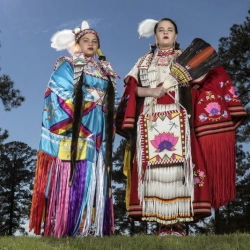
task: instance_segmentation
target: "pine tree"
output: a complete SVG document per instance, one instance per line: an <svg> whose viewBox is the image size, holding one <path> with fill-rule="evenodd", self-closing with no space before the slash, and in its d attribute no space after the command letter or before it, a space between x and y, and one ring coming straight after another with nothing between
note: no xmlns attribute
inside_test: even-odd
<svg viewBox="0 0 250 250"><path fill-rule="evenodd" d="M30 200L18 200L19 204L14 204L14 203L16 192L12 193L8 190L16 190L14 185L11 189L8 185L12 184L11 179L11 172L8 172L8 169L5 169L8 160L8 164L13 156L10 155L11 146L15 145L17 151L13 150L17 157L18 153L18 149L20 149L19 143L15 142L8 144L3 144L9 135L7 130L0 129L0 174L1 178L0 187L0 235L7 234L11 235L15 232L17 228L23 231L23 229L20 225L23 220L18 216L24 214L24 211L20 204L26 204ZM5 111L9 111L13 108L19 107L25 99L20 93L20 90L14 88L14 83L8 75L4 74L0 76L0 97ZM25 188L22 194L20 197L28 197L28 192ZM28 149L26 145L21 143L21 146L24 146L23 150L27 149L28 154ZM14 213L17 207L19 211L16 217ZM22 184L19 184L19 188L23 189L22 188ZM15 163L21 164L19 160ZM11 202L11 206L8 206L9 202ZM12 167L18 165L16 164L12 165ZM14 183L16 186L19 183ZM1 42L0 45L1 48Z"/></svg>
<svg viewBox="0 0 250 250"><path fill-rule="evenodd" d="M16 89L14 89L14 83L10 78L8 75L2 74L4 75L0 76L0 98L6 111L10 111L12 107L13 108L20 106L25 99L20 93L20 90Z"/></svg>
<svg viewBox="0 0 250 250"><path fill-rule="evenodd" d="M114 183L115 182L113 187L113 191L115 203L114 207L115 223L115 233L118 234L128 234L128 233L130 229L130 224L126 210L125 197L126 182L126 178L124 174L123 173L124 155L126 144L126 140L122 139L120 142L120 144L117 149L114 153L113 158L113 166L114 164L112 175Z"/></svg>
<svg viewBox="0 0 250 250"><path fill-rule="evenodd" d="M4 75L0 76L0 98L4 107L5 111L10 111L12 107L13 108L20 106L21 104L25 99L20 93L20 90L16 89L14 89L14 83L10 78L8 75L2 74ZM1 149L1 145L6 138L7 140L8 135L8 131L6 130L2 130L0 127L0 147ZM0 46L1 48L1 44L0 42ZM1 71L1 67L0 69Z"/></svg>
<svg viewBox="0 0 250 250"><path fill-rule="evenodd" d="M224 37L220 38L220 42L218 51L222 64L231 78L242 101L249 115L250 109L249 105L250 99L249 91L250 85L250 10L248 11L249 15L243 23L244 24L234 24L230 29L230 33L229 37ZM248 118L242 127L241 125L237 131L237 142L250 142L250 125L249 121L250 117L248 115Z"/></svg>
<svg viewBox="0 0 250 250"><path fill-rule="evenodd" d="M1 203L0 210L0 235L12 235L18 231L24 234L25 230L23 226L25 223L25 219L28 219L30 208L31 203L31 199L32 183L34 175L36 159L36 150L31 149L29 146L24 143L14 141L2 145L2 147L0 150L0 174L1 178L0 191L0 199Z"/></svg>

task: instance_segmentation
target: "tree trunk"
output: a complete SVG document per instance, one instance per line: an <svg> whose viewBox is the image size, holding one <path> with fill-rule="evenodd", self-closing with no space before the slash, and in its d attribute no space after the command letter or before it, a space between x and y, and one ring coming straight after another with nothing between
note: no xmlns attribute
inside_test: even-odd
<svg viewBox="0 0 250 250"><path fill-rule="evenodd" d="M12 231L13 227L13 218L14 202L14 182L12 182L11 196L10 199L10 215L9 213L10 217L9 226L9 231L8 235L10 236L14 235L12 233L13 229Z"/></svg>
<svg viewBox="0 0 250 250"><path fill-rule="evenodd" d="M134 224L134 220L131 220L130 223L131 227L130 228L130 236L133 236L134 234L135 229Z"/></svg>
<svg viewBox="0 0 250 250"><path fill-rule="evenodd" d="M189 235L189 226L187 222L185 225L186 229L185 227L186 231L186 235Z"/></svg>
<svg viewBox="0 0 250 250"><path fill-rule="evenodd" d="M220 216L219 209L215 210L215 234L217 235L221 234L220 221Z"/></svg>

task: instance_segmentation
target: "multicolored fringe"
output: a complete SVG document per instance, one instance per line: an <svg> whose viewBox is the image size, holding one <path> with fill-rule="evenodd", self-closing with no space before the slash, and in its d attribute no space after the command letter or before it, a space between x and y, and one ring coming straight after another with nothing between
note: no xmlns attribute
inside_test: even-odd
<svg viewBox="0 0 250 250"><path fill-rule="evenodd" d="M33 228L35 234L40 234L41 232L41 224L44 220L46 203L45 200L46 186L49 178L48 178L50 175L50 181L53 181L54 177L54 174L50 173L50 169L55 165L56 159L55 157L50 156L43 152L39 151L38 154L37 160L37 164L35 176L32 203L30 215L30 221L29 226L30 232Z"/></svg>
<svg viewBox="0 0 250 250"><path fill-rule="evenodd" d="M34 234L41 234L41 226L44 221L44 236L49 236L60 237L81 235L86 236L90 234L97 236L110 235L114 230L114 215L112 198L109 198L107 191L107 174L102 154L100 151L97 162L92 163L85 160L77 161L73 182L71 187L69 187L70 169L70 162L65 162L50 156L40 151L38 155L36 174L35 181L29 227L30 231L34 228Z"/></svg>
<svg viewBox="0 0 250 250"><path fill-rule="evenodd" d="M48 200L45 224L44 231L44 236L49 236L54 234L55 237L62 237L66 235L67 226L68 208L69 193L70 189L68 186L70 170L70 162L63 162L57 159L55 165L56 166L51 167L50 173L54 172L53 173L54 178L48 181L46 190L49 190L49 193L46 192L46 199Z"/></svg>

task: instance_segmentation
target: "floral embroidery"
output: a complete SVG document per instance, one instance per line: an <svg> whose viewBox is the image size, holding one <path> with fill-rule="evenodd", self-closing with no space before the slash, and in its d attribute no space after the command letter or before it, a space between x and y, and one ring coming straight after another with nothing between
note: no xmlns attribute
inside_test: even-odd
<svg viewBox="0 0 250 250"><path fill-rule="evenodd" d="M224 83L223 81L219 82L220 87L222 88L222 87L227 85L228 83L229 85L229 80L228 80Z"/></svg>
<svg viewBox="0 0 250 250"><path fill-rule="evenodd" d="M155 140L151 140L151 144L157 149L156 152L161 152L165 149L169 151L173 151L175 150L174 146L175 146L178 140L178 137L175 137L173 133L164 133L166 132L159 134L155 136Z"/></svg>
<svg viewBox="0 0 250 250"><path fill-rule="evenodd" d="M213 121L215 121L221 118L221 117L228 118L228 112L226 110L222 110L221 112L221 108L219 104L214 102L215 103L209 103L205 109L208 113L209 115L208 117L205 113L201 113L199 116L199 120L202 122L206 121L207 119ZM215 118L211 118L212 116L216 116L219 115L221 116Z"/></svg>
<svg viewBox="0 0 250 250"><path fill-rule="evenodd" d="M225 118L229 117L228 116L228 112L225 110L222 111L222 116Z"/></svg>
<svg viewBox="0 0 250 250"><path fill-rule="evenodd" d="M219 104L215 102L211 102L213 103L209 103L205 109L209 115L210 116L220 115L221 108Z"/></svg>
<svg viewBox="0 0 250 250"><path fill-rule="evenodd" d="M231 87L229 90L229 91L233 96L234 98L238 96L237 95L236 91L234 87Z"/></svg>
<svg viewBox="0 0 250 250"><path fill-rule="evenodd" d="M228 93L227 96L226 94L224 98L226 102L229 102L231 99L230 95Z"/></svg>
<svg viewBox="0 0 250 250"><path fill-rule="evenodd" d="M198 170L194 170L194 185L197 187L203 187L204 185L204 180L206 176L203 171L202 172L199 168Z"/></svg>
<svg viewBox="0 0 250 250"><path fill-rule="evenodd" d="M220 87L222 88L224 85L224 83L223 82L219 82Z"/></svg>
<svg viewBox="0 0 250 250"><path fill-rule="evenodd" d="M202 113L199 117L200 121L203 122L207 119L207 118L206 114Z"/></svg>
<svg viewBox="0 0 250 250"><path fill-rule="evenodd" d="M238 97L237 93L234 87L232 87L229 89L229 93L231 94L226 94L224 97L225 101L228 102L230 101L241 102Z"/></svg>
<svg viewBox="0 0 250 250"><path fill-rule="evenodd" d="M206 100L210 100L215 99L215 97L212 93L211 91L206 91Z"/></svg>
<svg viewBox="0 0 250 250"><path fill-rule="evenodd" d="M199 104L203 103L204 102L203 98L201 98L198 103Z"/></svg>

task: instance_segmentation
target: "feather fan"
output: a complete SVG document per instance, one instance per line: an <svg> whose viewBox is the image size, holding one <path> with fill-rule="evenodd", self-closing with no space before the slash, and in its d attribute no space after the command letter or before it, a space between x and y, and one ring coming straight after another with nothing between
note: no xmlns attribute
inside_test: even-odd
<svg viewBox="0 0 250 250"><path fill-rule="evenodd" d="M220 60L218 55L212 46L203 40L199 38L195 38L192 42L187 48L176 60L176 61L171 68L171 73L175 78L177 77L180 82L185 85L189 82L202 76L215 67L221 64Z"/></svg>

